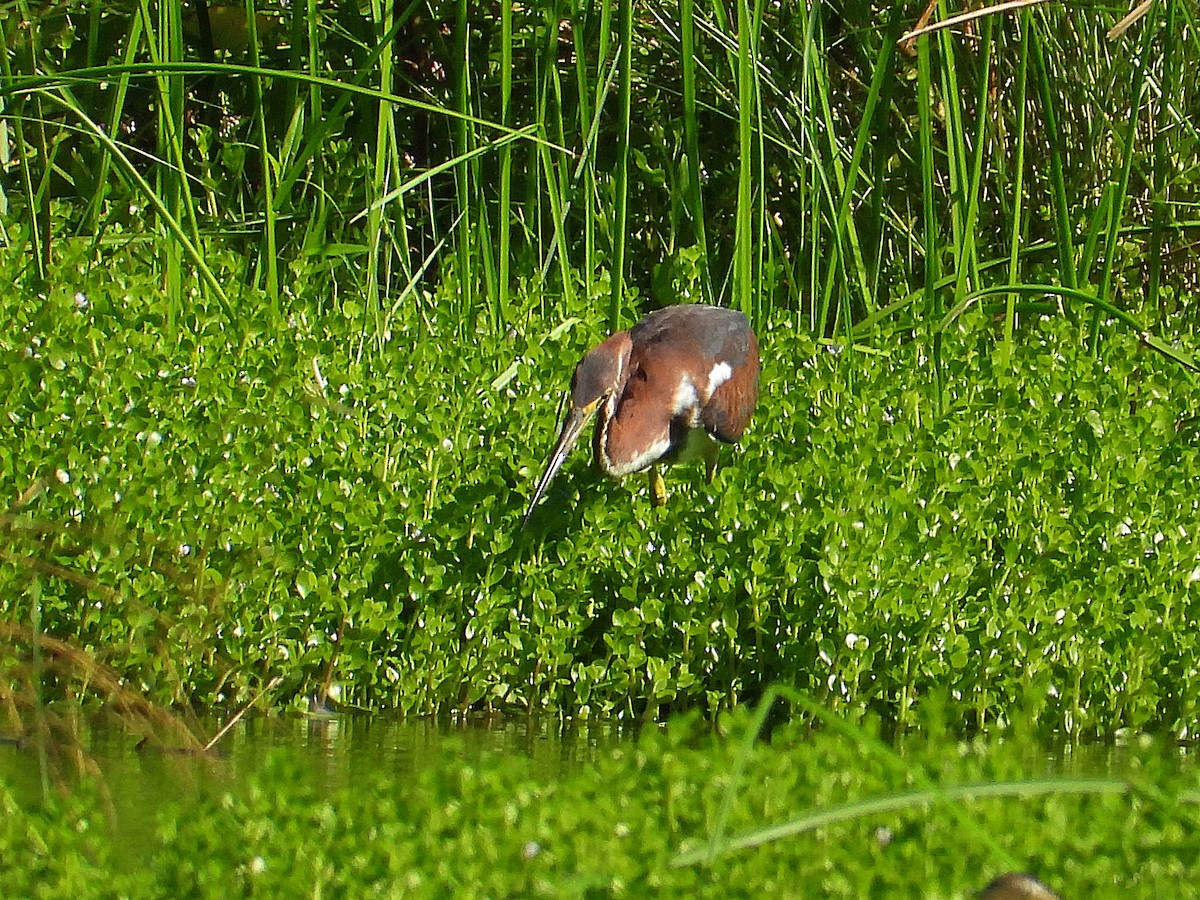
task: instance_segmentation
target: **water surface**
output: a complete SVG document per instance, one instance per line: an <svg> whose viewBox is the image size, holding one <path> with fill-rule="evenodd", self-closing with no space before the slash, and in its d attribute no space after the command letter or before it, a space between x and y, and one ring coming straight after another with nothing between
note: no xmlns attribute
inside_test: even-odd
<svg viewBox="0 0 1200 900"><path fill-rule="evenodd" d="M525 761L534 775L551 780L585 766L632 734L612 724L570 725L549 717L469 717L458 721L354 714L314 717L246 716L223 736L211 753L182 752L179 746L139 744L142 736L115 724L93 723L81 729L77 741L48 747L45 759L33 743L0 742L0 784L8 787L22 804L37 804L44 790L56 793L72 789L80 772L92 773L110 811L114 837L132 851L153 840L158 812L165 804L186 809L203 799L241 790L268 762L282 754L325 794L353 786L357 776L380 771L403 777L418 775L423 769L468 766L494 755ZM213 722L197 728L200 734L215 734L223 723Z"/></svg>

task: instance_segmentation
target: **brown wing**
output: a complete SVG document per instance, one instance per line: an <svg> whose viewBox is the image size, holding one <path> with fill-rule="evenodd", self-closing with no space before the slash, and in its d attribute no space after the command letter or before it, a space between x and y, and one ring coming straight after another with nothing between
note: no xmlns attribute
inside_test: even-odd
<svg viewBox="0 0 1200 900"><path fill-rule="evenodd" d="M744 332L744 337L735 343L741 346L731 346L733 359L729 361L733 370L730 378L718 386L700 412L700 421L705 430L716 439L726 443L734 443L738 441L749 423L757 402L760 364L757 341L753 332L747 327Z"/></svg>
<svg viewBox="0 0 1200 900"><path fill-rule="evenodd" d="M749 421L757 399L759 364L757 342L746 317L737 311L699 305L681 305L662 309L647 316L630 331L632 346L629 376L602 439L610 460L610 474L620 475L647 467L672 450L686 435L687 428L698 425L717 440L732 444L739 439Z"/></svg>

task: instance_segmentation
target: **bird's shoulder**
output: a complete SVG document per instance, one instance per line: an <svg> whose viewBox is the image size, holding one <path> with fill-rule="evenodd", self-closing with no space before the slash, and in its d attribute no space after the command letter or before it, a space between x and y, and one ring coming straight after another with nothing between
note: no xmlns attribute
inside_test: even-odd
<svg viewBox="0 0 1200 900"><path fill-rule="evenodd" d="M667 307L649 314L631 329L630 338L635 347L648 348L655 345L684 346L706 361L725 361L737 366L746 357L755 341L747 319L740 311L720 307L692 304Z"/></svg>

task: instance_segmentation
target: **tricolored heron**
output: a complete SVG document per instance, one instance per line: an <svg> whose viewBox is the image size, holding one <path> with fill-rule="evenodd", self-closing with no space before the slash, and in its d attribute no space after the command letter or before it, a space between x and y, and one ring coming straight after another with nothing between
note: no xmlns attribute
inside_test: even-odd
<svg viewBox="0 0 1200 900"><path fill-rule="evenodd" d="M593 442L595 465L613 479L649 468L651 495L656 506L666 503L666 491L658 465L703 458L709 483L714 477L721 443L737 443L749 423L758 397L759 359L756 336L742 312L704 305L676 305L649 314L628 331L620 331L587 352L576 368L571 382L568 412L525 517L525 524L593 414L597 415Z"/></svg>

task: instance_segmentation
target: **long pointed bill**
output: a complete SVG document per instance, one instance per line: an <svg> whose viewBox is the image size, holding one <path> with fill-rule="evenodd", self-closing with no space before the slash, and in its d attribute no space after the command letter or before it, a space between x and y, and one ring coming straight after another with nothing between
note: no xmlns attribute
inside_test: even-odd
<svg viewBox="0 0 1200 900"><path fill-rule="evenodd" d="M522 529L526 526L532 515L535 508L544 495L550 483L565 461L569 453L577 441L583 429L599 404L593 404L588 407L571 409L564 422L557 442L548 460L544 471L538 483L527 512L522 523Z"/></svg>

